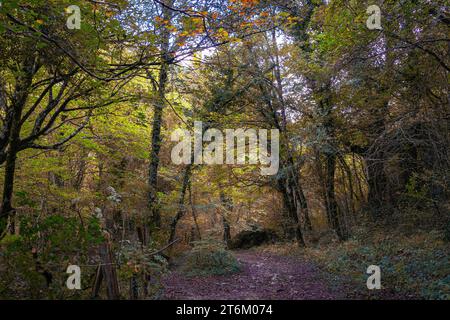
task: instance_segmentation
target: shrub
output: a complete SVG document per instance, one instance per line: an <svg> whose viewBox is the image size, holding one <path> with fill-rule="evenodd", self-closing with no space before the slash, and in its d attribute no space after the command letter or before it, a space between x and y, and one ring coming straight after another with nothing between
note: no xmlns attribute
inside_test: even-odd
<svg viewBox="0 0 450 320"><path fill-rule="evenodd" d="M77 218L56 214L45 218L33 217L22 218L20 222L20 235L7 235L0 242L0 298L30 299L41 299L48 298L53 299L84 298L85 290L68 290L64 284L67 278L66 269L69 264L83 265L89 262L89 249L96 246L103 241L98 220L94 217L87 219L83 226ZM82 279L82 287L88 286L89 276L85 275Z"/></svg>
<svg viewBox="0 0 450 320"><path fill-rule="evenodd" d="M230 251L227 251L222 243L212 240L206 240L200 241L193 242L194 248L187 254L185 264L183 268L186 273L191 276L200 275L220 275L238 272L240 269L238 261Z"/></svg>
<svg viewBox="0 0 450 320"><path fill-rule="evenodd" d="M119 250L118 251L118 274L121 281L125 282L122 287L132 286L131 290L135 290L137 298L157 298L162 290L161 283L160 281L162 276L168 269L168 262L163 256L154 254L156 249L152 245L148 247L143 247L140 243L127 241L123 241Z"/></svg>

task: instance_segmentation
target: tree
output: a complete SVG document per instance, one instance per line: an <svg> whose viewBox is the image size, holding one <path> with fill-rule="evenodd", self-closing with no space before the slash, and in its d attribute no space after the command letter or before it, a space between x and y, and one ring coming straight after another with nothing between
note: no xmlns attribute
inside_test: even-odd
<svg viewBox="0 0 450 320"><path fill-rule="evenodd" d="M5 163L5 175L2 202L1 216L3 222L14 212L12 201L17 154L26 149L52 150L60 148L76 136L88 123L97 110L122 99L113 88L108 94L105 89L105 82L92 77L96 65L102 65L108 57L97 53L108 47L108 43L101 40L96 44L92 44L93 36L88 29L72 35L70 30L65 29L65 22L61 14L64 10L63 5L52 5L39 2L31 5L9 3L1 9L6 13L2 16L1 25L3 32L2 39L2 75L7 82L2 82L0 86L2 121L0 141L0 163ZM110 27L111 21L106 20L105 11L102 11L103 20L96 26L106 34ZM86 20L93 17L87 15ZM86 68L89 64L91 72Z"/></svg>

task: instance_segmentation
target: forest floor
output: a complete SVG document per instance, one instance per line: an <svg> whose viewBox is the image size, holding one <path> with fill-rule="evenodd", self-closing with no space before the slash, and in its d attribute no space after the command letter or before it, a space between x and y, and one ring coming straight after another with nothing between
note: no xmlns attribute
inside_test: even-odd
<svg viewBox="0 0 450 320"><path fill-rule="evenodd" d="M227 300L243 300L247 299L264 300L293 300L316 299L340 299L345 298L341 290L336 289L317 267L314 263L294 257L251 251L239 251L235 253L241 267L241 271L233 274L213 276L199 276L191 277L187 276L176 268L163 279L164 292L163 299L177 300L181 299L196 300L210 299Z"/></svg>

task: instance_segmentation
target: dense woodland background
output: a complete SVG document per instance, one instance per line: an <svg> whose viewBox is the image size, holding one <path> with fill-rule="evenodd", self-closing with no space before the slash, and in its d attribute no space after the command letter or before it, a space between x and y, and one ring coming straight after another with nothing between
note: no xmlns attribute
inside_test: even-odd
<svg viewBox="0 0 450 320"><path fill-rule="evenodd" d="M0 215L0 297L4 299L71 299L88 298L157 299L164 296L164 276L176 261L183 261L184 274L239 272L238 263L229 250L265 244L257 250L311 260L336 281L348 281L348 297L376 297L394 296L433 299L450 299L450 218L449 195L450 191L449 22L448 1L240 0L37 0L33 1L5 0L0 8L0 172L2 199ZM178 128L192 130L194 121L202 121L209 128L280 129L280 169L276 176L261 176L258 166L204 165L174 165L171 160L171 133ZM369 264L380 265L383 271L383 294L364 293L366 269ZM65 285L67 265L74 264L82 266L82 290L68 290ZM382 30L368 30L366 7L376 3L381 7ZM71 4L81 8L81 29L69 30L66 25Z"/></svg>

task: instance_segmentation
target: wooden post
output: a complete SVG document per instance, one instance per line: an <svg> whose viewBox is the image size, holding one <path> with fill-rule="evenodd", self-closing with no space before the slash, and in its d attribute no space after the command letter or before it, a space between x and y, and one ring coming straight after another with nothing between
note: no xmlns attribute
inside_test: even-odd
<svg viewBox="0 0 450 320"><path fill-rule="evenodd" d="M102 267L100 264L97 268L96 275L94 282L92 293L92 299L96 299L98 298L102 280L103 280L103 274Z"/></svg>
<svg viewBox="0 0 450 320"><path fill-rule="evenodd" d="M105 242L101 244L99 248L99 252L102 263L101 269L102 273L102 276L99 281L103 279L105 280L107 295L108 300L116 300L120 299L120 293L117 276L115 265L112 254L110 244L110 237L108 233L105 233Z"/></svg>
<svg viewBox="0 0 450 320"><path fill-rule="evenodd" d="M138 286L137 277L137 276L134 272L130 280L130 300L137 300L139 296Z"/></svg>

